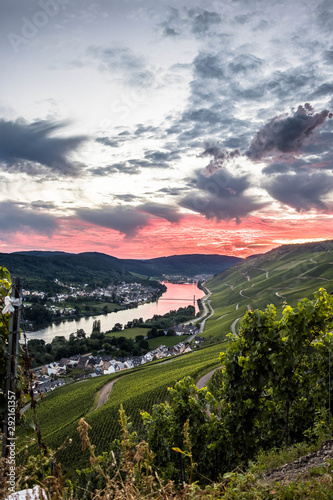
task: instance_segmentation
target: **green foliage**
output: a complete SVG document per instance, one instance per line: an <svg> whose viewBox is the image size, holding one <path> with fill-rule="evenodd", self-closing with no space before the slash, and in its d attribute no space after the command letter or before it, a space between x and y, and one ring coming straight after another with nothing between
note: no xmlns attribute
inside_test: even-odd
<svg viewBox="0 0 333 500"><path fill-rule="evenodd" d="M268 306L264 312L258 310L247 312L241 324L239 335L229 334L229 347L219 356L223 365L222 394L222 405L223 417L233 439L234 452L245 459L250 458L259 447L279 446L284 443L300 441L304 438L306 429L313 427L315 411L328 401L328 350L333 342L330 331L333 308L333 297L321 288L313 300L303 299L295 309L285 306L281 320L276 320L276 311L273 305Z"/></svg>
<svg viewBox="0 0 333 500"><path fill-rule="evenodd" d="M146 426L149 445L154 453L154 464L158 467L159 473L165 477L180 482L191 481L194 470L194 463L200 472L198 476L194 473L195 478L206 476L215 479L220 471L226 465L223 444L225 434L223 422L215 415L206 411L209 405L211 413L218 403L206 388L198 389L190 377L186 377L175 384L174 388L168 388L171 401L153 406L152 413L143 412L142 417Z"/></svg>
<svg viewBox="0 0 333 500"><path fill-rule="evenodd" d="M153 318L147 320L144 324L144 326L155 328L154 332L158 329L165 329L172 326L176 323L177 324L183 323L195 317L195 310L194 306L190 305L186 307L182 307L177 310L172 310L162 316L160 315L154 315ZM157 335L157 333L151 333L152 338Z"/></svg>

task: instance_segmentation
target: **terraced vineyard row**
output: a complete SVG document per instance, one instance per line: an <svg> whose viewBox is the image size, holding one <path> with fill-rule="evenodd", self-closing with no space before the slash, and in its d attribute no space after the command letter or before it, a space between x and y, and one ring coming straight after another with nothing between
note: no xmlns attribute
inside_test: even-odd
<svg viewBox="0 0 333 500"><path fill-rule="evenodd" d="M46 395L44 400L40 401L38 405L38 417L43 427L43 437L47 436L85 415L92 407L94 402L94 397L97 391L109 381L115 378L115 374L104 377L72 383L58 389ZM32 421L33 417L32 410L28 409L25 413L25 418L27 422Z"/></svg>
<svg viewBox="0 0 333 500"><path fill-rule="evenodd" d="M150 411L155 403L165 401L167 394L167 387L174 385L176 381L187 375L192 376L195 380L215 367L219 365L218 356L221 349L221 344L212 347L161 363L146 366L137 371L124 372L124 376L116 382L108 401L97 410L91 410L97 390L116 376L104 377L85 382L73 384L64 390L55 391L49 403L48 398L39 405L38 410L43 439L50 448L55 450L69 437L73 442L58 452L57 456L65 469L74 473L73 464L77 470L88 465L89 458L87 452L83 453L77 430L78 422L84 412L87 421L91 426L90 436L98 454L108 450L112 441L119 436L118 412L121 402L133 425L133 429L142 432L141 410Z"/></svg>
<svg viewBox="0 0 333 500"><path fill-rule="evenodd" d="M212 342L223 339L232 330L232 326L237 319L243 317L248 308L266 309L267 304L273 303L277 309L277 314L281 313L284 301L293 307L304 297L312 298L314 291L322 287L331 292L333 288L333 245L326 241L328 247L326 251L314 252L305 248L293 248L284 253L280 248L262 256L250 258L218 275L208 282L207 286L212 293L211 303L215 313L207 322L203 336Z"/></svg>

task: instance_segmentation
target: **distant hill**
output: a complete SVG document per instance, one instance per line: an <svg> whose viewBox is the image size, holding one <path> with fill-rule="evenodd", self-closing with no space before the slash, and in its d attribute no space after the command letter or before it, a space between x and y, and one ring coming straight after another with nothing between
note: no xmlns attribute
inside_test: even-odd
<svg viewBox="0 0 333 500"><path fill-rule="evenodd" d="M121 281L131 281L138 279L133 274L138 274L144 277L161 277L165 274L193 276L197 274L216 274L242 260L234 257L215 255L203 255L199 254L174 256L146 260L120 259L99 252L88 252L77 254L61 252L51 252L33 251L31 252L17 252L9 254L0 253L0 266L7 267L13 276L19 276L24 280L25 286L31 288L38 287L44 289L47 284L53 283L55 277L63 283L83 283L104 285Z"/></svg>
<svg viewBox="0 0 333 500"><path fill-rule="evenodd" d="M276 306L278 315L280 314L284 301L293 307L304 297L313 298L313 292L323 286L329 293L333 293L333 240L328 241L291 245L283 245L266 253L249 257L214 277L207 285L212 294L211 303L215 313L207 322L205 327L204 336L212 341L221 340L228 333L233 330L237 331L237 323L249 308L264 310L267 305L272 303Z"/></svg>
<svg viewBox="0 0 333 500"><path fill-rule="evenodd" d="M106 285L113 282L126 281L133 281L133 275L124 269L123 266L117 264L118 259L102 254L53 254L49 252L34 254L30 252L22 253L0 254L0 266L5 267L9 270L12 276L22 277L23 281L23 286L27 288L35 288L43 290L50 290L56 287L53 284L55 278L65 283L92 284Z"/></svg>
<svg viewBox="0 0 333 500"><path fill-rule="evenodd" d="M144 274L151 276L161 277L163 274L174 275L182 275L193 276L204 273L207 274L216 274L243 260L236 257L222 255L190 254L185 255L176 255L145 260L123 260L125 268L133 272Z"/></svg>

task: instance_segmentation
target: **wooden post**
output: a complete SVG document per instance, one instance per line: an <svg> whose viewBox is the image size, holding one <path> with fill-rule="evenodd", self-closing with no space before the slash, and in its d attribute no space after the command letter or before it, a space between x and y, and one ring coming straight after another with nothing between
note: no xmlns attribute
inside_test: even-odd
<svg viewBox="0 0 333 500"><path fill-rule="evenodd" d="M19 342L20 324L21 308L22 286L20 278L15 278L12 288L12 292L11 299L13 300L17 299L18 304L13 304L14 311L10 313L9 335L8 344L8 361L7 366L6 389L5 397L8 402L8 394L16 394L17 367L18 361L18 352ZM6 459L8 452L8 405L4 417L4 425L3 434L4 432L2 451L2 457Z"/></svg>

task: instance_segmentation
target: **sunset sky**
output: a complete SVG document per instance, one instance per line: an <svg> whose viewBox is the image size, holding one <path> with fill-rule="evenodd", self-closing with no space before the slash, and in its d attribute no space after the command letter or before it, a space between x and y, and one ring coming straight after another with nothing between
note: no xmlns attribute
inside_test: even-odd
<svg viewBox="0 0 333 500"><path fill-rule="evenodd" d="M282 244L332 239L333 199L333 71L333 1L327 0L59 0L3 0L0 5L1 61L0 94L0 253L27 250L97 251L123 258L146 258L189 253L227 254L241 257L264 252Z"/></svg>

